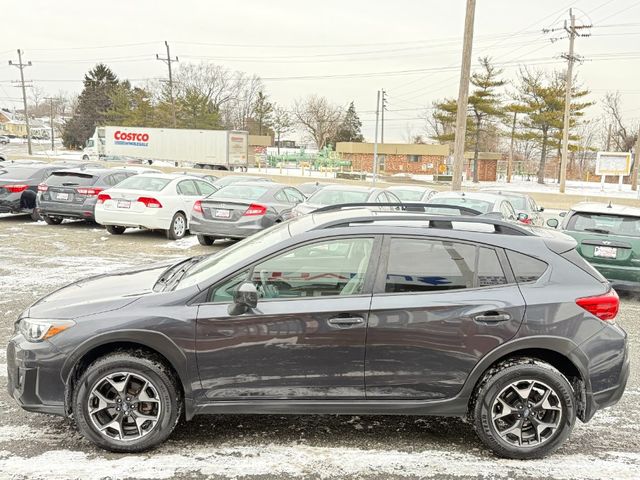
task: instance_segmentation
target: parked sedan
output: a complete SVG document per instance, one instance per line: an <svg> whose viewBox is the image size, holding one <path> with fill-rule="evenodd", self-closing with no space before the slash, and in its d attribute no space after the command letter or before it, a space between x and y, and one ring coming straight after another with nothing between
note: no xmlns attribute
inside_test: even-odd
<svg viewBox="0 0 640 480"><path fill-rule="evenodd" d="M387 191L391 192L397 196L402 202L425 202L438 192L437 191L427 187L415 185L405 185L392 186L387 188Z"/></svg>
<svg viewBox="0 0 640 480"><path fill-rule="evenodd" d="M602 203L590 203L584 202L576 205L565 215L559 229L574 238L578 243L577 251L610 281L617 290L640 291L640 208ZM547 225L553 228L558 227L558 220L554 218L547 220Z"/></svg>
<svg viewBox="0 0 640 480"><path fill-rule="evenodd" d="M430 204L439 204L464 207L473 209L484 214L490 214L498 216L504 220L513 221L517 221L517 215L511 203L506 197L497 194L474 192L442 192L434 195L425 203ZM444 211L444 209L433 208L433 213L451 214L450 208Z"/></svg>
<svg viewBox="0 0 640 480"><path fill-rule="evenodd" d="M39 216L36 209L36 201L38 186L41 183L52 173L62 168L44 163L16 163L4 164L0 165L0 213L27 214L31 214L32 219L38 220Z"/></svg>
<svg viewBox="0 0 640 480"><path fill-rule="evenodd" d="M216 188L204 180L179 174L142 174L128 178L115 187L101 192L98 196L95 209L95 220L106 227L110 234L123 234L128 227L138 227L154 230L162 230L166 232L167 238L175 240L184 237L189 228L189 215L196 201L214 192Z"/></svg>
<svg viewBox="0 0 640 480"><path fill-rule="evenodd" d="M329 185L315 193L304 202L296 206L293 210L293 216L298 216L306 214L323 207L342 204L357 203L402 203L396 195L381 188L349 185Z"/></svg>
<svg viewBox="0 0 640 480"><path fill-rule="evenodd" d="M247 175L229 175L220 178L212 183L219 189L226 186L234 183L254 181L257 182L271 182L272 180L268 178L264 177L253 176Z"/></svg>
<svg viewBox="0 0 640 480"><path fill-rule="evenodd" d="M317 182L307 182L297 185L297 189L304 194L306 198L308 198L315 193L320 190L332 184L325 183L321 183L316 181Z"/></svg>
<svg viewBox="0 0 640 480"><path fill-rule="evenodd" d="M229 185L219 190L206 198L195 202L191 215L190 224L191 233L197 234L199 242L203 245L211 245L217 238L230 238L237 239L244 238L291 217L291 211L294 206L304 201L304 195L299 191L291 186L270 182L246 182Z"/></svg>
<svg viewBox="0 0 640 480"><path fill-rule="evenodd" d="M492 189L482 189L481 192L492 193L504 196L510 201L516 212L517 218L521 223L539 226L544 226L544 219L541 214L544 210L544 208L539 206L532 197L524 193L507 191L500 189L490 188Z"/></svg>
<svg viewBox="0 0 640 480"><path fill-rule="evenodd" d="M136 174L135 170L96 168L68 169L53 172L49 178L38 186L37 208L38 212L46 223L50 225L59 225L64 218L83 219L90 222L95 221L95 207L98 196L102 191L111 187Z"/></svg>

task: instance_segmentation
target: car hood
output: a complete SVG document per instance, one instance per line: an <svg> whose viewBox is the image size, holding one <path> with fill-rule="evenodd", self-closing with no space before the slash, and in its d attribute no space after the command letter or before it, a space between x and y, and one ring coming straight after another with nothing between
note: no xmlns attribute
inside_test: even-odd
<svg viewBox="0 0 640 480"><path fill-rule="evenodd" d="M85 279L67 285L40 299L30 307L24 315L33 318L50 318L67 319L96 314L119 309L135 301L143 295L153 294L153 287L162 273L175 262L170 263L156 264L142 268L124 270Z"/></svg>

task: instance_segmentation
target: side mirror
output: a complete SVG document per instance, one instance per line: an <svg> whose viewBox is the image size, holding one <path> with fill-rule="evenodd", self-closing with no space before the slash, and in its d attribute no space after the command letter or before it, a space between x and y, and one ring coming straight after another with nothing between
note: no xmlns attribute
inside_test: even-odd
<svg viewBox="0 0 640 480"><path fill-rule="evenodd" d="M540 206L538 208L538 212L544 212L544 207Z"/></svg>
<svg viewBox="0 0 640 480"><path fill-rule="evenodd" d="M553 228L557 228L559 224L559 223L558 219L554 218L551 218L546 221L547 226Z"/></svg>
<svg viewBox="0 0 640 480"><path fill-rule="evenodd" d="M256 286L251 282L244 282L238 287L234 293L233 304L230 305L228 310L230 315L240 315L257 307L258 299L258 292Z"/></svg>
<svg viewBox="0 0 640 480"><path fill-rule="evenodd" d="M529 218L527 213L522 212L517 214L517 220L524 223L528 218Z"/></svg>
<svg viewBox="0 0 640 480"><path fill-rule="evenodd" d="M565 217L567 213L566 211L562 211L564 212L560 212L559 215L561 217Z"/></svg>

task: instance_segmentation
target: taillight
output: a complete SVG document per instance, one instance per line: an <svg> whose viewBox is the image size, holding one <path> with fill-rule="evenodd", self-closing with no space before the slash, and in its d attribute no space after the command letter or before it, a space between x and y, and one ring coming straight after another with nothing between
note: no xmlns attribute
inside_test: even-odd
<svg viewBox="0 0 640 480"><path fill-rule="evenodd" d="M248 208L243 215L246 216L258 216L265 215L267 211L267 207L263 205L257 204L251 204Z"/></svg>
<svg viewBox="0 0 640 480"><path fill-rule="evenodd" d="M139 197L136 201L142 203L146 206L144 207L153 208L162 208L162 204L156 199L151 197Z"/></svg>
<svg viewBox="0 0 640 480"><path fill-rule="evenodd" d="M615 319L619 309L619 299L618 295L614 289L610 289L606 294L595 296L579 298L576 300L576 304L594 315L604 321L611 321Z"/></svg>
<svg viewBox="0 0 640 480"><path fill-rule="evenodd" d="M203 213L203 211L202 204L200 200L198 200L194 203L193 210L194 211L198 213Z"/></svg>
<svg viewBox="0 0 640 480"><path fill-rule="evenodd" d="M98 188L78 188L77 187L76 192L81 195L91 196L95 196L99 194L104 189Z"/></svg>
<svg viewBox="0 0 640 480"><path fill-rule="evenodd" d="M48 189L48 185L47 185L44 183L40 183L38 186L38 191L41 192L46 192Z"/></svg>
<svg viewBox="0 0 640 480"><path fill-rule="evenodd" d="M111 199L110 195L103 193L102 193L98 195L97 200L97 204L101 204L107 201L107 200L111 200Z"/></svg>
<svg viewBox="0 0 640 480"><path fill-rule="evenodd" d="M13 193L18 193L23 191L27 189L28 185L17 184L13 184L11 185L4 185L3 188Z"/></svg>

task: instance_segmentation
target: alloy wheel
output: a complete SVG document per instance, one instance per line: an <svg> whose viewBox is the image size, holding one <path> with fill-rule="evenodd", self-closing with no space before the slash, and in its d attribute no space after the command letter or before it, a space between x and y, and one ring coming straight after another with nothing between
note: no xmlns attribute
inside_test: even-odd
<svg viewBox="0 0 640 480"><path fill-rule="evenodd" d="M138 440L152 432L157 425L162 411L162 405L157 389L149 379L140 374L128 372L117 372L105 376L97 382L92 389L87 401L88 413L95 428L103 435L111 439L126 441Z"/></svg>
<svg viewBox="0 0 640 480"><path fill-rule="evenodd" d="M502 440L512 445L520 447L528 447L537 446L549 440L558 429L563 415L563 408L558 393L546 384L537 380L519 380L508 385L497 395L492 406L491 415L493 427Z"/></svg>
<svg viewBox="0 0 640 480"><path fill-rule="evenodd" d="M186 231L186 222L184 218L180 215L179 215L175 218L173 227L174 233L176 237L183 237Z"/></svg>

